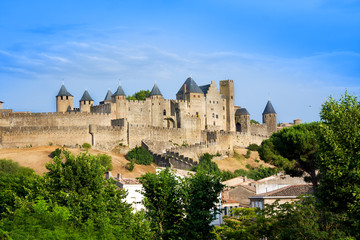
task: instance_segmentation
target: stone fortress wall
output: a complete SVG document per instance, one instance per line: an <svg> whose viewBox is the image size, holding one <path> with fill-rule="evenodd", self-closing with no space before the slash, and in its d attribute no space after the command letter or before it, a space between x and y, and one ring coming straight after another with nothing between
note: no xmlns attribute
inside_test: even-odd
<svg viewBox="0 0 360 240"><path fill-rule="evenodd" d="M176 96L176 100L164 99L156 84L147 99L143 101L126 100L126 96L121 85L114 94L109 91L106 97L99 105L95 106L87 90L79 102L80 108L74 108L72 100L73 96L62 86L56 98L57 113L19 113L1 109L0 120L0 148L7 148L37 146L52 144L62 146L74 146L81 145L86 142L92 144L93 148L110 150L119 145L125 145L131 148L143 145L145 141L154 141L173 144L170 148L164 149L162 153L157 152L159 158L165 165L169 163L169 159L176 165L183 166L194 163L200 155L206 152L214 154L219 153L223 154L232 152L234 147L246 147L252 143L260 144L262 140L267 139L276 128L276 114L269 100L263 114L264 124L250 124L250 116L245 108L238 108L235 112L234 99L234 87L233 80L226 80L220 81L219 89L213 80L209 85L199 86L189 77L182 86ZM162 154L167 154L167 159L163 158Z"/></svg>

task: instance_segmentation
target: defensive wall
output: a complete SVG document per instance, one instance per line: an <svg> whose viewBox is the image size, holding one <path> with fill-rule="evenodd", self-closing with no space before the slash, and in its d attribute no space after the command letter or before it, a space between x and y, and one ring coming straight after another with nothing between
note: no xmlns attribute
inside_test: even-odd
<svg viewBox="0 0 360 240"><path fill-rule="evenodd" d="M114 117L108 114L96 113L65 112L67 113L12 113L0 115L0 127L14 127L37 126L47 126L51 127L66 126L87 126L91 124L98 125L107 126L111 126L111 120Z"/></svg>

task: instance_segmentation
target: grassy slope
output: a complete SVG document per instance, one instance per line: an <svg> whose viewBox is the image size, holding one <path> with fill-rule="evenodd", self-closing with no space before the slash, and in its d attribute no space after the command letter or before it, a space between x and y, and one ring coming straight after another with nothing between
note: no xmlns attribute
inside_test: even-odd
<svg viewBox="0 0 360 240"><path fill-rule="evenodd" d="M42 146L40 147L25 148L19 149L0 149L0 159L10 159L17 162L21 165L34 169L36 173L41 174L47 171L45 165L47 162L52 161L52 158L48 155L58 147L56 146ZM117 176L117 173L121 173L124 178L134 178L139 177L143 174L147 172L155 172L155 165L146 166L142 165L135 165L135 169L131 172L127 171L124 167L128 162L122 154L118 154L113 152L106 152L95 150L89 150L89 154L90 153L95 155L100 153L109 155L112 157L114 169L112 172L113 176ZM76 155L83 151L79 149L69 149L72 153Z"/></svg>

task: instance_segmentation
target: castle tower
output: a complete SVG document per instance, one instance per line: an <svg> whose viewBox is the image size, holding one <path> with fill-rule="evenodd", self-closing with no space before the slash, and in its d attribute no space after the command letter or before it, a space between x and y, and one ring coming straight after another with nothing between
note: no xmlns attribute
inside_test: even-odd
<svg viewBox="0 0 360 240"><path fill-rule="evenodd" d="M267 103L265 108L262 114L263 118L263 124L267 126L268 132L270 134L272 134L274 132L276 132L277 126L277 115L270 101L270 99Z"/></svg>
<svg viewBox="0 0 360 240"><path fill-rule="evenodd" d="M73 97L66 89L64 85L63 83L56 97L56 112L62 112L62 113L73 110Z"/></svg>
<svg viewBox="0 0 360 240"><path fill-rule="evenodd" d="M119 85L116 92L112 95L112 101L115 102L116 107L115 108L115 113L116 119L122 118L126 118L126 113L127 101L125 93L121 86L122 85Z"/></svg>
<svg viewBox="0 0 360 240"><path fill-rule="evenodd" d="M80 102L80 112L85 112L90 113L91 109L91 106L93 106L93 103L94 101L89 94L87 90L86 89L82 97L79 102Z"/></svg>
<svg viewBox="0 0 360 240"><path fill-rule="evenodd" d="M235 115L236 130L237 132L246 133L250 133L250 115L246 108L241 108L236 110Z"/></svg>
<svg viewBox="0 0 360 240"><path fill-rule="evenodd" d="M234 84L233 80L224 80L220 81L220 94L223 94L226 100L226 130L229 131L235 131L235 118L234 99Z"/></svg>
<svg viewBox="0 0 360 240"><path fill-rule="evenodd" d="M177 116L177 121L181 121L180 126L187 128L194 128L192 121L189 122L190 126L186 124L183 119L185 119L185 115L190 115L190 117L194 117L200 120L200 126L203 131L206 125L205 120L206 108L204 92L200 88L193 79L190 77L186 79L186 80L182 86L179 90L176 95L177 100L182 100L187 102L186 107L182 112L179 112L180 116Z"/></svg>
<svg viewBox="0 0 360 240"><path fill-rule="evenodd" d="M191 77L188 77L182 86L179 90L176 95L176 99L179 100L187 100L185 101L197 100L202 97L204 97L204 93L203 92L196 83Z"/></svg>
<svg viewBox="0 0 360 240"><path fill-rule="evenodd" d="M110 103L114 102L112 100L112 95L113 95L110 89L107 91L107 93L103 101L99 103L102 104Z"/></svg>
<svg viewBox="0 0 360 240"><path fill-rule="evenodd" d="M156 83L155 83L149 95L149 97L151 100L151 125L154 126L163 126L163 110L164 112L162 101L163 103L163 96L158 87Z"/></svg>

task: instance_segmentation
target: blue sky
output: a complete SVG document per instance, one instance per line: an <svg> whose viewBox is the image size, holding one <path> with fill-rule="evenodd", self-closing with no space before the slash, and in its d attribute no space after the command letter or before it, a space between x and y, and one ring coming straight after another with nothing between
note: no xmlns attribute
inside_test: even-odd
<svg viewBox="0 0 360 240"><path fill-rule="evenodd" d="M252 118L261 121L261 114L268 99L272 101L280 122L290 122L298 117L306 122L319 121L319 109L328 96L338 97L347 90L352 94L360 95L360 2L353 0L295 0L291 1L271 0L207 0L156 1L130 0L73 1L2 0L0 6L0 100L5 102L4 107L17 111L48 112L55 111L55 97L63 82L74 98L75 107L86 88L96 103L103 100L108 89L115 91L120 81L126 93L131 94L141 89L151 89L156 81L165 98L173 99L181 85L190 74L200 86L214 81L232 78L235 82L235 104L248 108Z"/></svg>

